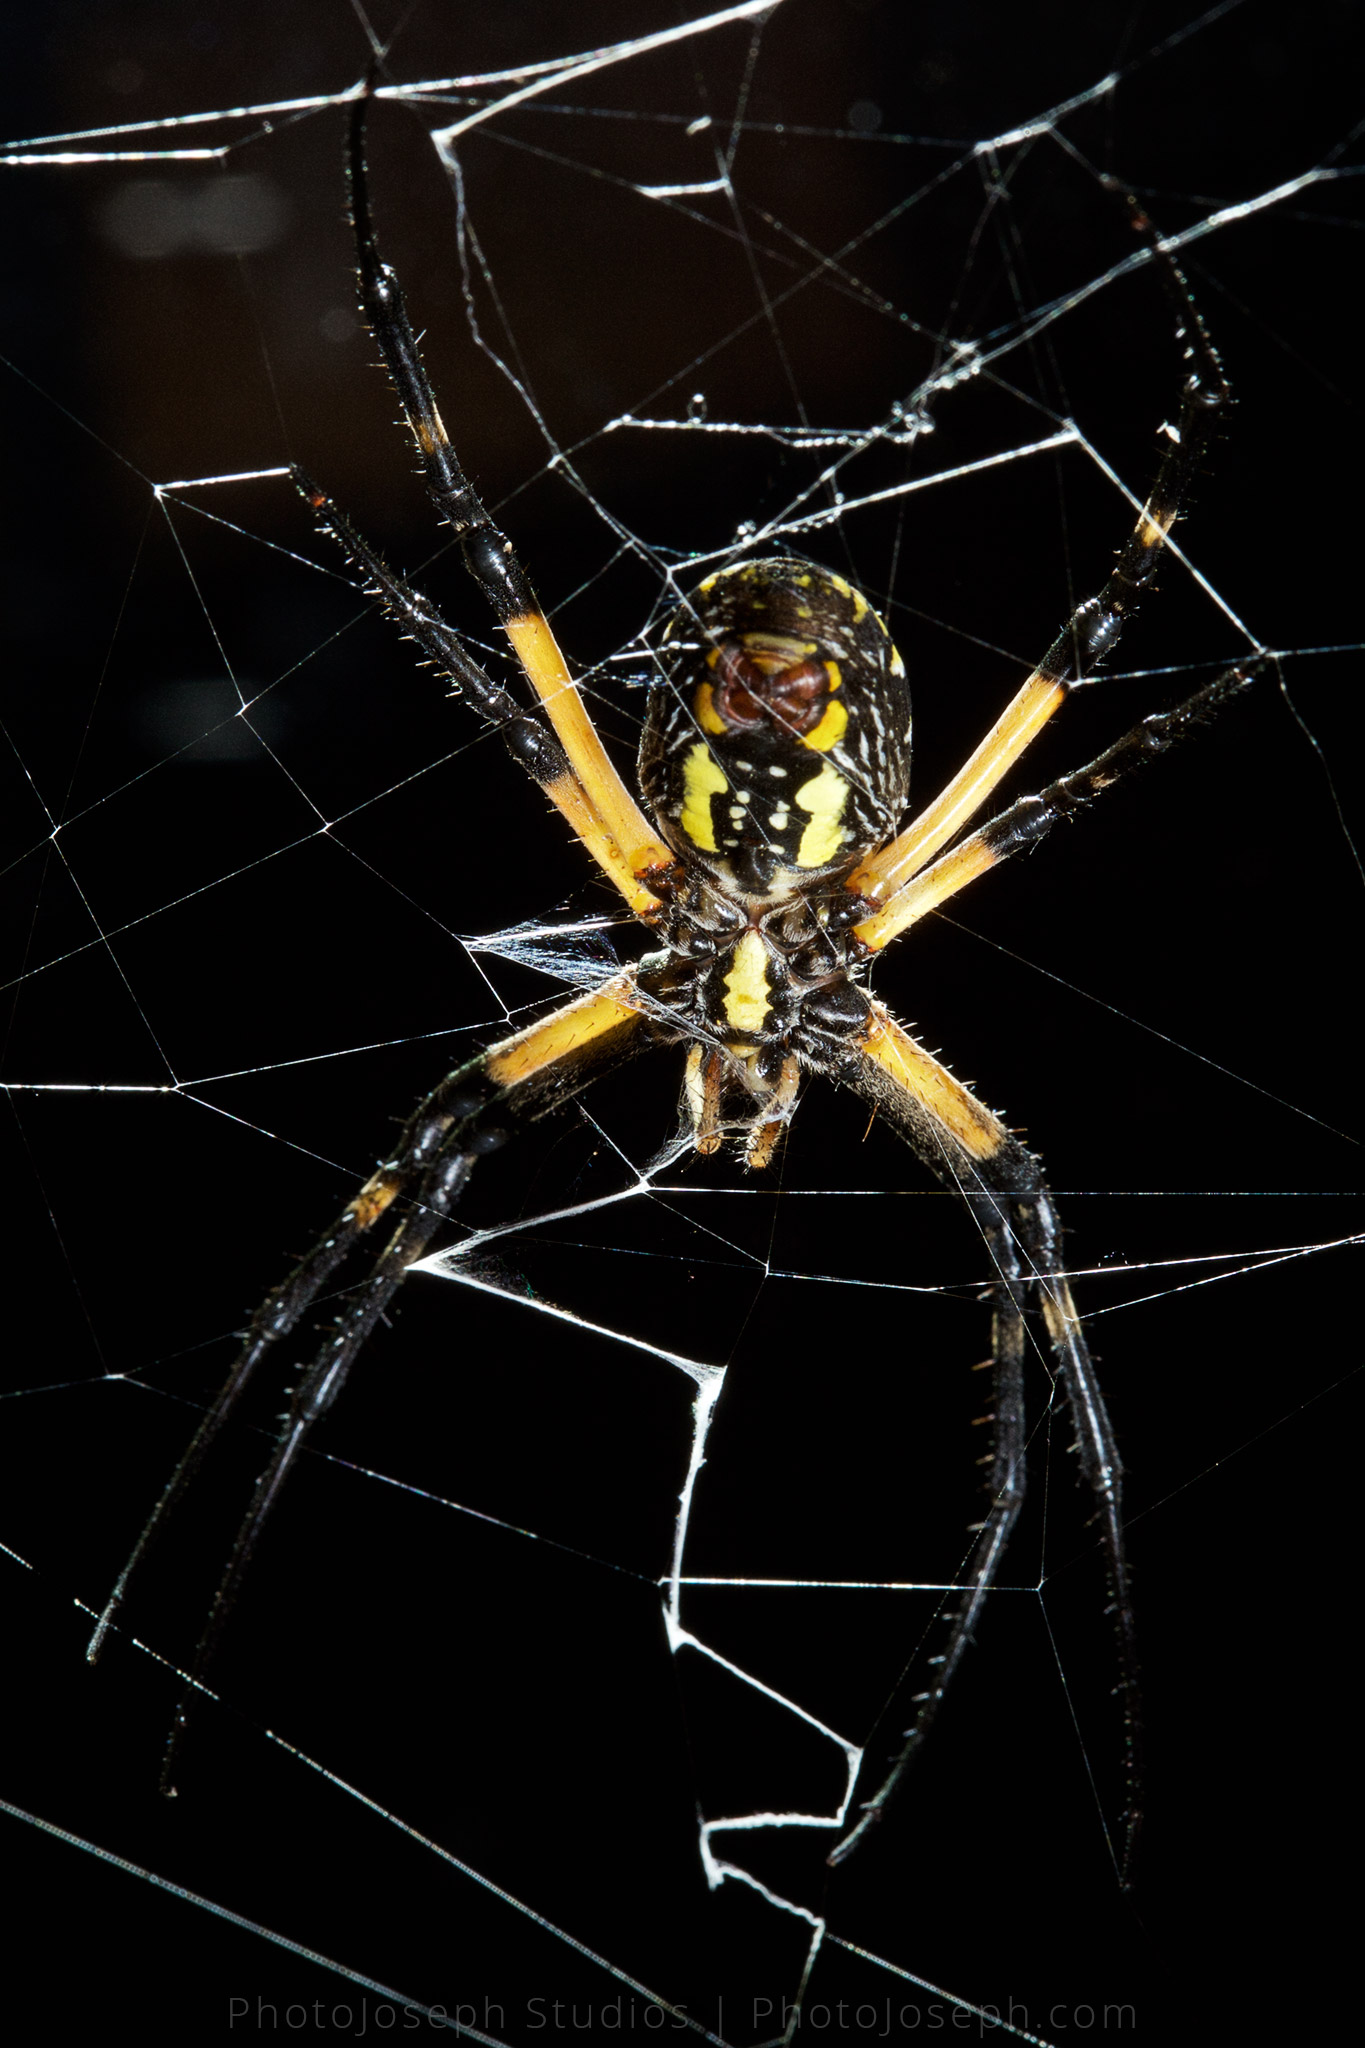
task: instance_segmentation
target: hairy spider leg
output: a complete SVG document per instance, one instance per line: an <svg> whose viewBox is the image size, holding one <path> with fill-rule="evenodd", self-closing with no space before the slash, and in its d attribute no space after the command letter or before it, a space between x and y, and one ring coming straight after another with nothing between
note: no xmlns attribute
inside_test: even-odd
<svg viewBox="0 0 1365 2048"><path fill-rule="evenodd" d="M882 1783L829 1861L841 1863L879 1820L926 1736L972 1636L1022 1500L1024 1307L1036 1295L1074 1425L1081 1470L1096 1500L1118 1655L1125 1738L1126 1813L1119 1874L1130 1880L1142 1818L1142 1725L1134 1622L1121 1512L1121 1470L1102 1393L1058 1257L1057 1217L1037 1160L890 1019L876 1010L861 1043L865 1064L842 1078L881 1106L931 1166L958 1187L976 1217L995 1265L993 1449L989 1511L980 1531L934 1681ZM1178 425L1164 430L1168 439L1148 500L1101 591L1077 608L1041 662L964 766L907 829L855 867L846 886L876 908L853 931L872 953L1001 860L1039 841L1053 825L1169 746L1247 686L1260 664L1229 670L1172 710L1143 720L1094 761L1007 808L934 863L933 857L972 818L1073 689L1084 683L1113 646L1154 575L1171 529L1230 397L1228 384L1182 273L1134 197L1126 200L1132 228L1145 238L1175 307L1177 336L1189 364Z"/></svg>
<svg viewBox="0 0 1365 2048"><path fill-rule="evenodd" d="M396 1153L378 1169L336 1223L254 1315L242 1351L148 1519L92 1633L87 1656L96 1660L135 1575L263 1361L294 1328L400 1193L413 1203L334 1331L299 1380L273 1454L241 1525L192 1663L189 1689L176 1714L163 1769L163 1790L170 1791L191 1697L211 1659L266 1520L313 1427L337 1397L356 1357L405 1274L463 1191L475 1158L505 1141L506 1133L486 1121L494 1109L513 1120L544 1113L579 1090L602 1067L637 1050L641 1011L627 1000L635 984L629 975L562 1008L449 1077L413 1112ZM296 468L293 477L315 513L374 584L391 615L453 681L560 809L635 913L647 920L662 904L642 877L661 879L676 866L607 758L514 553L463 476L440 420L397 282L378 257L366 198L363 101L351 122L349 161L362 302L421 452L431 493L461 538L467 563L493 602L554 730L492 681L429 602L386 565L316 483Z"/></svg>
<svg viewBox="0 0 1365 2048"><path fill-rule="evenodd" d="M1040 1308L1072 1418L1082 1473L1096 1500L1103 1557L1116 1635L1125 1741L1126 1812L1119 1874L1129 1882L1142 1818L1142 1731L1135 1630L1121 1515L1120 1467L1098 1379L1058 1257L1059 1225L1037 1158L875 1003L855 1040L863 1062L837 1077L883 1111L930 1168L956 1188L977 1220L995 1267L993 1444L989 1510L975 1545L932 1686L918 1697L918 1713L882 1783L829 1861L845 1861L881 1817L925 1738L973 1634L1022 1502L1024 1306L1032 1295ZM1093 762L1009 807L899 891L897 930L903 929L993 866L1040 841L1057 821L1084 807L1128 773L1156 758L1249 685L1257 665L1230 670L1171 710L1146 717Z"/></svg>
<svg viewBox="0 0 1365 2048"><path fill-rule="evenodd" d="M296 464L290 473L320 523L367 578L388 613L501 737L511 754L545 792L636 915L647 920L661 908L661 898L633 874L559 739L545 727L540 718L489 677L429 600L391 568L320 487Z"/></svg>
<svg viewBox="0 0 1365 2048"><path fill-rule="evenodd" d="M409 1269L463 1192L477 1159L503 1146L513 1125L550 1113L610 1065L644 1049L646 1016L628 972L499 1044L446 1077L411 1115L391 1156L380 1165L327 1232L256 1311L237 1359L141 1532L91 1636L87 1656L95 1662L135 1575L259 1367L294 1330L327 1285L401 1195L409 1206L366 1276L358 1283L294 1388L273 1451L238 1530L191 1664L187 1688L177 1707L165 1754L161 1789L170 1796L188 1717L272 1508L317 1423L335 1402L355 1360Z"/></svg>
<svg viewBox="0 0 1365 2048"><path fill-rule="evenodd" d="M348 158L352 218L356 240L361 311L384 359L418 450L429 494L459 539L467 568L486 595L562 745L567 767L558 781L543 784L638 915L647 916L660 907L649 881L672 871L676 863L610 760L509 539L497 528L463 471L448 438L394 272L379 258L370 208L365 156L366 99L359 99L352 109Z"/></svg>
<svg viewBox="0 0 1365 2048"><path fill-rule="evenodd" d="M930 1687L917 1696L915 1719L879 1787L828 1859L833 1866L846 1860L883 1815L930 1729L973 1636L1018 1516L1024 1493L1026 1307L1032 1299L1041 1312L1071 1417L1082 1474L1095 1500L1117 1652L1124 1735L1126 1806L1119 1874L1128 1881L1142 1818L1142 1723L1135 1627L1121 1511L1121 1467L1105 1403L1061 1263L1059 1221L1037 1157L875 1002L859 1041L860 1060L840 1073L841 1081L885 1116L926 1163L961 1194L980 1227L993 1263L992 1407L989 1500Z"/></svg>
<svg viewBox="0 0 1365 2048"><path fill-rule="evenodd" d="M1248 687L1264 665L1258 661L1231 668L1169 711L1148 715L1091 763L1018 800L900 887L884 913L854 926L855 935L875 952L933 909L1016 852L1036 845L1059 819L1070 816L1130 772L1157 757Z"/></svg>
<svg viewBox="0 0 1365 2048"><path fill-rule="evenodd" d="M1083 686L1115 645L1156 572L1170 532L1230 398L1228 382L1181 270L1134 197L1125 198L1132 229L1143 237L1174 306L1177 338L1189 366L1178 425L1161 429L1166 442L1151 491L1128 540L1100 591L1077 607L1037 667L969 759L935 799L892 841L862 861L848 878L848 887L875 908L855 929L869 947L880 949L905 926L903 894L919 871L971 818L1075 688Z"/></svg>

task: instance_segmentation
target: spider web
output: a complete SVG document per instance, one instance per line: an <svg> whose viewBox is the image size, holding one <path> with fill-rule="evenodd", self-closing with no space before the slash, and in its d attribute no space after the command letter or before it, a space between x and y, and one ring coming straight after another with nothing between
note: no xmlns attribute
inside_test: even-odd
<svg viewBox="0 0 1365 2048"><path fill-rule="evenodd" d="M1358 1363L1359 1119L1352 1088L1361 877L1352 827L1360 645L1337 477L1354 474L1355 382L1342 297L1357 244L1349 8L1242 6L1087 10L1084 25L800 0L703 16L633 4L402 19L373 129L377 215L465 465L516 542L622 758L639 730L650 633L673 596L746 543L804 552L855 579L886 613L915 687L919 800L962 758L1126 534L1180 387L1167 307L1098 177L1131 182L1180 251L1240 403L1119 663L1038 742L1017 787L1036 787L1257 646L1276 661L1215 728L893 949L878 991L1044 1154L1123 1447L1153 1756L1146 1863L1136 1906L1117 1893L1109 1841L1121 1798L1104 1593L1044 1359L1033 1371L1030 1506L958 1691L882 1831L834 1882L822 1866L863 1745L865 1797L894 1745L977 1516L986 1256L956 1204L848 1098L811 1086L777 1170L761 1181L674 1144L680 1060L642 1060L480 1168L448 1253L411 1282L291 1486L214 1671L173 1807L154 1796L163 1729L280 1387L213 1463L97 1675L80 1661L89 1622L257 1299L348 1196L407 1107L446 1069L641 946L507 758L411 662L312 531L280 468L297 457L498 664L491 628L424 504L351 300L339 110L369 51L359 13L314 0L201 18L158 5L71 15L60 48L16 47L7 172L16 201L5 796L13 1242L2 1571L12 1678L7 1810L34 1927L60 1914L76 1968L156 2028L382 2030L403 2007L486 2040L653 2031L744 2044L802 2030L895 2037L945 2026L1056 2041L1079 2027L1165 2038L1173 2010L1333 2010L1340 1909L1327 1883L1348 1745L1339 1659Z"/></svg>

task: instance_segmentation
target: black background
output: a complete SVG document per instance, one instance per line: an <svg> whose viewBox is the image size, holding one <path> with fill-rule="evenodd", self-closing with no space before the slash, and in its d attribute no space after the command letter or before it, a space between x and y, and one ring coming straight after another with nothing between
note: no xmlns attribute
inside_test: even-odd
<svg viewBox="0 0 1365 2048"><path fill-rule="evenodd" d="M553 818L355 598L282 479L181 494L168 524L149 485L304 461L409 570L442 551L350 300L338 110L314 110L363 69L361 29L340 4L48 8L12 33L7 130L22 137L299 97L309 110L69 147L234 146L223 162L7 168L6 767L10 1356L4 1426L8 1801L254 1925L245 1929L17 1820L8 1823L14 1996L216 2039L234 1998L357 2013L363 1989L263 1936L263 1928L422 2005L501 2004L494 2038L550 2037L553 2000L644 2030L642 1994L460 1872L432 1843L727 2039L754 2039L751 2002L794 1992L805 1936L736 1884L705 1892L694 1815L839 1793L829 1761L662 1639L657 1594L686 1454L687 1383L652 1358L468 1291L415 1283L290 1490L215 1675L172 1807L153 1788L174 1680L123 1643L87 1671L83 1604L98 1604L256 1298L344 1199L415 1096L547 992L543 977L467 954L455 935L610 908ZM881 993L1045 1154L1083 1290L1124 1449L1153 1750L1146 1858L1135 1902L1118 1896L1098 1817L1118 1805L1103 1600L1059 1422L1036 1440L1033 1505L1003 1592L922 1768L878 1838L822 1897L815 1851L730 1836L724 1852L827 1911L831 1930L894 1968L826 1946L809 1998L916 2005L929 2032L936 1985L1065 2040L1089 2007L1131 2003L1141 2039L1261 2015L1299 2033L1344 2016L1355 1750L1346 1692L1358 1404L1350 1247L1253 1268L1253 1251L1343 1240L1358 1224L1357 809L1355 186L1343 175L1192 243L1184 259L1239 399L1180 538L1225 610L1174 567L1123 645L1122 673L1069 708L1021 786L1062 771L1259 640L1287 657L1215 729L902 945L878 976ZM1322 165L1350 165L1359 23L1353 6L1018 10L786 0L756 43L743 25L566 85L461 144L470 213L539 412L592 499L551 473L537 421L468 338L451 186L425 138L447 103L375 117L376 202L463 459L514 535L578 665L609 662L656 611L661 570L787 508L823 459L760 438L602 429L622 412L677 419L703 390L709 419L873 427L937 368L941 336L995 337L1107 272L1129 241L1091 166L1133 183L1171 234ZM846 1100L811 1090L773 1190L681 1162L662 1177L689 1189L511 1240L502 1273L590 1320L732 1366L688 1566L723 1576L936 1580L955 1570L973 1503L983 1261L954 1205ZM886 611L916 688L918 795L949 772L1122 540L1130 511L1077 451L1002 467L788 539L857 579ZM975 384L936 400L934 436L840 473L850 497L1041 437L1060 414L1138 491L1179 384L1166 307L1148 269L1051 318ZM699 1633L854 1736L881 1710L932 1604L904 1593L694 1593L684 1613ZM574 1115L488 1167L470 1213L483 1222L594 1198L671 1134L677 1075L656 1058L588 1098L607 1140ZM535 62L684 18L637 5L414 10L390 58L404 83ZM248 1430L209 1477L127 1619L140 1641L183 1661L260 1447ZM281 225L261 250L129 256L109 209L154 176L194 207L224 170L268 180ZM669 207L636 188L715 176L715 157L684 126L709 110L721 145L748 75L734 191ZM628 754L643 655L594 675L594 707ZM479 602L445 555L426 580L485 645ZM1061 135L970 152L1083 93ZM655 552L619 550L599 506ZM36 1988L23 1946L61 1959ZM470 1521L460 1501L550 1542Z"/></svg>

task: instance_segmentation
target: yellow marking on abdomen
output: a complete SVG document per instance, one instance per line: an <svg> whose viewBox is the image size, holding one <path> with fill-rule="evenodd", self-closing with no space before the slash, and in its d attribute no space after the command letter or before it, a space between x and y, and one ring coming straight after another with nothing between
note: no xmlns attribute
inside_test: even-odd
<svg viewBox="0 0 1365 2048"><path fill-rule="evenodd" d="M848 724L848 712L843 702L835 700L829 702L823 715L811 732L801 736L801 743L809 749L820 752L828 752L842 740Z"/></svg>
<svg viewBox="0 0 1365 2048"><path fill-rule="evenodd" d="M831 587L852 604L854 612L854 624L858 624L869 609L867 602L862 593L852 586L842 577L833 573L827 573L826 580Z"/></svg>
<svg viewBox="0 0 1365 2048"><path fill-rule="evenodd" d="M774 674L809 658L817 652L818 643L811 640L759 630L752 630L741 634L739 638L747 656L765 673Z"/></svg>
<svg viewBox="0 0 1365 2048"><path fill-rule="evenodd" d="M709 682L699 685L694 702L695 715L702 730L715 736L724 735L728 729L724 721L715 709L713 687Z"/></svg>
<svg viewBox="0 0 1365 2048"><path fill-rule="evenodd" d="M733 970L722 979L727 992L723 1005L727 1020L735 1031L758 1033L771 1009L768 997L767 951L757 932L749 931L744 934L735 949Z"/></svg>
<svg viewBox="0 0 1365 2048"><path fill-rule="evenodd" d="M711 796L728 791L728 781L705 744L699 742L690 748L684 760L683 771L684 800L680 820L683 831L691 842L703 851L714 852L718 851L711 814Z"/></svg>
<svg viewBox="0 0 1365 2048"><path fill-rule="evenodd" d="M841 823L842 815L849 793L848 781L827 761L819 773L796 791L794 800L797 806L811 815L811 822L804 831L795 857L798 868L810 868L823 865L834 858L847 836ZM842 706L831 705L826 717ZM807 745L812 744L815 734L807 737Z"/></svg>

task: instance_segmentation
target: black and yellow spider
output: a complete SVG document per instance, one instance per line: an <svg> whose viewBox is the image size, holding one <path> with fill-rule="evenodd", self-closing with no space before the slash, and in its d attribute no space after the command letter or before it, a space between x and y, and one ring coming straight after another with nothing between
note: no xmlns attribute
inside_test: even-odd
<svg viewBox="0 0 1365 2048"><path fill-rule="evenodd" d="M1250 670L1232 670L1176 707L1143 720L1096 760L968 830L996 787L1073 689L1093 677L1146 587L1229 392L1181 274L1133 200L1128 213L1166 280L1188 371L1150 497L1101 590L1078 608L969 760L927 807L902 827L910 763L910 705L904 666L875 610L842 577L795 557L744 559L709 577L677 608L660 642L638 765L646 816L608 757L518 559L464 475L437 410L396 278L378 256L367 197L363 100L357 101L349 146L361 307L397 389L433 499L505 631L536 700L530 707L492 681L428 601L384 563L313 481L295 472L307 501L398 622L546 792L656 944L640 961L444 1078L411 1115L396 1146L326 1234L256 1312L236 1363L166 1488L111 1596L90 1647L95 1655L137 1568L259 1367L358 1258L386 1215L390 1234L297 1379L273 1453L241 1525L199 1646L194 1678L204 1671L278 1492L408 1270L455 1207L478 1159L576 1094L605 1069L657 1045L687 1046L683 1107L695 1149L708 1154L733 1138L751 1168L765 1167L794 1112L803 1074L823 1074L863 1099L969 1207L992 1258L994 1396L988 1503L933 1681L883 1782L830 1860L841 1861L885 1808L959 1668L1019 1512L1023 1488L1025 1312L1039 1312L1070 1411L1081 1469L1094 1500L1116 1634L1126 1741L1128 1858L1140 1819L1140 1722L1134 1630L1114 1435L1060 1257L1058 1220L1037 1158L866 992L866 973L879 951L912 924L1188 730L1246 684ZM169 1775L186 1710L182 1704L170 1742Z"/></svg>

